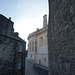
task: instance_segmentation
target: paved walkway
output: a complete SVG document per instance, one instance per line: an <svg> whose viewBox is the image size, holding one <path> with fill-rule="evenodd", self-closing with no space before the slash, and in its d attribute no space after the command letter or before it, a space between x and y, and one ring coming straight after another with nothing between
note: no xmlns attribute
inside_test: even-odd
<svg viewBox="0 0 75 75"><path fill-rule="evenodd" d="M33 64L32 61L26 58L26 62L25 71L25 75L38 75L33 68Z"/></svg>

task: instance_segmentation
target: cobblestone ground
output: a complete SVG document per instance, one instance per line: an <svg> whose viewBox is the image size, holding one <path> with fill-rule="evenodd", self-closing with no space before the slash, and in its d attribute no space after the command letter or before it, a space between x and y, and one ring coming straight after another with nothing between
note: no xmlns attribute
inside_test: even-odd
<svg viewBox="0 0 75 75"><path fill-rule="evenodd" d="M33 68L33 64L32 61L26 58L26 66L24 67L26 67L25 71L25 75L40 75L38 74L37 74Z"/></svg>

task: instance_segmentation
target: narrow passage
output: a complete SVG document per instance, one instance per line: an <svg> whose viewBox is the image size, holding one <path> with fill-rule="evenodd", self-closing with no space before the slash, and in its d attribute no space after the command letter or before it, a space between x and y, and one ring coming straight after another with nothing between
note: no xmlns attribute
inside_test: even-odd
<svg viewBox="0 0 75 75"><path fill-rule="evenodd" d="M34 69L33 70L33 65L32 61L26 58L25 71L25 75L38 75L40 74L36 73Z"/></svg>

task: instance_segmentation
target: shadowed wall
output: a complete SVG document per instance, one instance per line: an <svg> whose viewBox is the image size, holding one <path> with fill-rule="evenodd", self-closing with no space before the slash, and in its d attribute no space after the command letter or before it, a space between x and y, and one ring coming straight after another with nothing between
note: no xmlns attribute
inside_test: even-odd
<svg viewBox="0 0 75 75"><path fill-rule="evenodd" d="M75 0L48 0L49 2L49 18L48 33L48 45L49 61L49 75L75 75Z"/></svg>

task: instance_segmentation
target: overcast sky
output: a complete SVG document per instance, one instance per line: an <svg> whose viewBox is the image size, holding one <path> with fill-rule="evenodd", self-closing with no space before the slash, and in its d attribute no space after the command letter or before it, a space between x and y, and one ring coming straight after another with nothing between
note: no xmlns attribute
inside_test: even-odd
<svg viewBox="0 0 75 75"><path fill-rule="evenodd" d="M28 35L34 31L36 31L37 28L42 28L43 26L43 15L48 14L48 0L0 0L0 14L2 14L8 18L11 17L11 19L14 23L14 26L15 32L19 32L19 36L23 39L26 40L27 43L27 39Z"/></svg>

